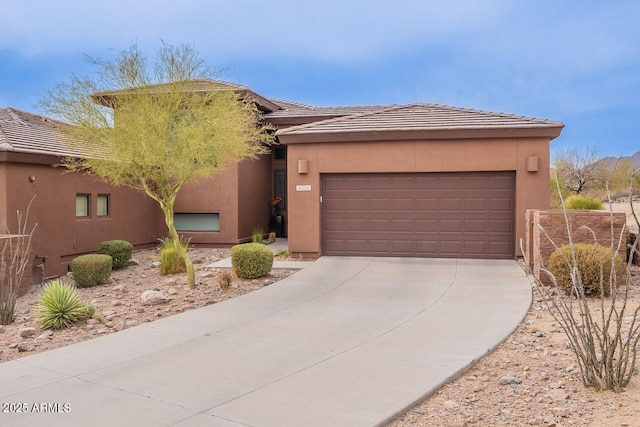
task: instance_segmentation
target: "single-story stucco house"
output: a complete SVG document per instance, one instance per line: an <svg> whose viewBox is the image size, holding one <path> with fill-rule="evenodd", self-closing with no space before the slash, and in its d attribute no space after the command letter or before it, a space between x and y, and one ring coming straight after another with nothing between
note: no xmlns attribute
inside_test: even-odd
<svg viewBox="0 0 640 427"><path fill-rule="evenodd" d="M263 119L276 127L277 143L268 154L256 160L245 161L225 171L184 188L176 203L176 226L194 245L231 245L250 240L252 231L257 227L269 230L273 199L280 196L281 234L288 237L289 249L295 257L314 258L323 255L448 257L512 259L520 255L518 241L525 236L525 210L549 208L549 141L559 136L564 125L557 121L424 103L384 106L316 107L264 97L244 86L209 80L193 82L193 90L234 90L254 101L262 113ZM39 224L34 237L34 280L41 281L43 260L45 277L67 273L69 261L79 254L95 251L101 240L125 239L137 246L153 244L166 233L160 208L143 194L94 181L92 177L52 167L68 154L54 120L6 107L0 111L0 216L15 228L15 210L24 209L35 194L30 220Z"/></svg>

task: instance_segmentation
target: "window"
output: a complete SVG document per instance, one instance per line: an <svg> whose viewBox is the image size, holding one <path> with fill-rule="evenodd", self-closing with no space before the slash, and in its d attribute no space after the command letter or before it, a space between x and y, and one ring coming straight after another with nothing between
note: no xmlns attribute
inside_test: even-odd
<svg viewBox="0 0 640 427"><path fill-rule="evenodd" d="M279 160L286 160L286 147L285 147L279 146L281 147L275 147L274 150L274 159Z"/></svg>
<svg viewBox="0 0 640 427"><path fill-rule="evenodd" d="M219 213L174 213L174 225L177 231L220 231L219 217Z"/></svg>
<svg viewBox="0 0 640 427"><path fill-rule="evenodd" d="M90 211L89 212L90 200L90 195L86 194L76 194L76 217L89 217Z"/></svg>
<svg viewBox="0 0 640 427"><path fill-rule="evenodd" d="M110 212L110 195L101 194L97 196L97 208L96 213L98 217L102 217L109 216Z"/></svg>

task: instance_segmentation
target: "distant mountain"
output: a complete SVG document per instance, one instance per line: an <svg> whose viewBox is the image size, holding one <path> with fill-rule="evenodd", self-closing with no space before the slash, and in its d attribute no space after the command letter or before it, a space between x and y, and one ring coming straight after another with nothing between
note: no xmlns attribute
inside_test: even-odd
<svg viewBox="0 0 640 427"><path fill-rule="evenodd" d="M640 168L640 150L633 155L619 158L617 157L604 157L598 161L603 163L609 167L613 167L619 160L624 159L628 159L631 163L633 167Z"/></svg>

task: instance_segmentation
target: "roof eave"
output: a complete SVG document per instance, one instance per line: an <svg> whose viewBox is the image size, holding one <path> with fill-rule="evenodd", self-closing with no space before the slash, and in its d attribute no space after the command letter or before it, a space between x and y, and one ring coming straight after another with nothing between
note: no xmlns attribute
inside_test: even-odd
<svg viewBox="0 0 640 427"><path fill-rule="evenodd" d="M464 139L493 139L516 138L547 138L551 140L559 136L564 125L560 123L556 126L525 128L498 128L476 129L442 129L420 130L398 130L364 131L313 132L304 132L296 131L288 133L285 128L275 133L282 144L333 142L368 142L414 140L441 140Z"/></svg>
<svg viewBox="0 0 640 427"><path fill-rule="evenodd" d="M218 88L209 90L225 91L229 90L236 91L242 98L252 100L263 113L269 113L275 111L281 110L281 107L275 103L249 89L225 88ZM91 98L98 104L106 107L113 108L117 105L115 101L118 96L133 94L131 91L121 90L123 91L116 91L98 92L91 94ZM193 90L193 92L203 92L207 90ZM149 91L146 93L163 93L161 92L157 92Z"/></svg>

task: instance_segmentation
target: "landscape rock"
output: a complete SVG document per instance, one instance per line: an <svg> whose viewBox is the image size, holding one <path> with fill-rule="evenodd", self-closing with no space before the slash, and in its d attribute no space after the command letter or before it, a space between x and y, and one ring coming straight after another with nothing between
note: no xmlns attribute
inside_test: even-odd
<svg viewBox="0 0 640 427"><path fill-rule="evenodd" d="M119 332L127 328L128 326L124 321L120 321L114 325L113 329Z"/></svg>
<svg viewBox="0 0 640 427"><path fill-rule="evenodd" d="M166 302L167 298L163 292L154 290L148 290L143 292L140 298L140 301L145 304L160 304Z"/></svg>
<svg viewBox="0 0 640 427"><path fill-rule="evenodd" d="M27 327L19 330L19 336L23 338L25 338L36 334L36 329L33 327Z"/></svg>
<svg viewBox="0 0 640 427"><path fill-rule="evenodd" d="M18 347L18 344L16 343L12 343L8 345L9 350L10 349L14 349Z"/></svg>
<svg viewBox="0 0 640 427"><path fill-rule="evenodd" d="M207 271L200 276L203 278L211 278L216 276L216 273L212 271Z"/></svg>
<svg viewBox="0 0 640 427"><path fill-rule="evenodd" d="M171 278L167 278L164 280L164 284L167 286L176 286L178 285L178 281L176 278L172 277Z"/></svg>
<svg viewBox="0 0 640 427"><path fill-rule="evenodd" d="M18 352L24 352L28 351L28 349L26 345L22 343L21 343L17 345L17 348Z"/></svg>
<svg viewBox="0 0 640 427"><path fill-rule="evenodd" d="M139 261L134 258L132 258L129 262L129 266L136 266L140 265Z"/></svg>
<svg viewBox="0 0 640 427"><path fill-rule="evenodd" d="M159 261L155 261L151 263L151 266L155 268L156 268L160 267L161 263Z"/></svg>
<svg viewBox="0 0 640 427"><path fill-rule="evenodd" d="M53 335L53 332L51 331L46 331L34 339L37 341L43 340L46 339L51 339Z"/></svg>
<svg viewBox="0 0 640 427"><path fill-rule="evenodd" d="M570 398L569 394L564 390L562 389L553 389L548 392L548 394L553 400L558 401L562 401Z"/></svg>
<svg viewBox="0 0 640 427"><path fill-rule="evenodd" d="M506 376L502 376L499 380L499 384L504 385L516 385L521 383L523 381L519 378L514 376L508 375L504 375Z"/></svg>

